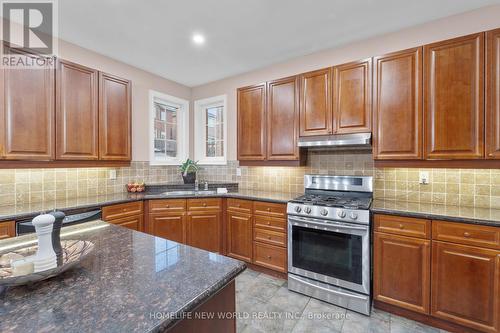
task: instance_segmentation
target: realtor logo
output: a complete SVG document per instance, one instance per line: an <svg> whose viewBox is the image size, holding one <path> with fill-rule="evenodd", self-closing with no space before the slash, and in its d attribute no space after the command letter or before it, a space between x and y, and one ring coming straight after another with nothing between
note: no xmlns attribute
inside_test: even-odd
<svg viewBox="0 0 500 333"><path fill-rule="evenodd" d="M33 1L27 0L22 1L18 0L1 0L2 32L1 34L3 42L2 51L2 65L12 67L27 66L26 62L15 61L14 57L26 56L26 54L33 55L50 57L56 54L57 39L55 37L57 17L56 8L56 0Z"/></svg>

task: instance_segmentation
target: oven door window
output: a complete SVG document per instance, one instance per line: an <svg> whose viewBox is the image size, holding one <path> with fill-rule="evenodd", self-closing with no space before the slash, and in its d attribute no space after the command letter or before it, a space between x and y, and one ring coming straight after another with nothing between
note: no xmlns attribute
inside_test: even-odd
<svg viewBox="0 0 500 333"><path fill-rule="evenodd" d="M292 235L292 265L297 268L358 284L362 284L362 238L361 236L315 229L293 226Z"/></svg>

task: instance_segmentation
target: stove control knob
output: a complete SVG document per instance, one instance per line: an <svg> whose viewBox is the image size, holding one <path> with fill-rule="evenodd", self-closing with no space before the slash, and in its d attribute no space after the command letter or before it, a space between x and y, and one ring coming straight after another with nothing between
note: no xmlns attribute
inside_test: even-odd
<svg viewBox="0 0 500 333"><path fill-rule="evenodd" d="M358 214L354 212L351 212L349 216L352 220L356 220L358 218Z"/></svg>
<svg viewBox="0 0 500 333"><path fill-rule="evenodd" d="M323 217L324 216L328 215L328 210L324 208L320 211L320 213Z"/></svg>
<svg viewBox="0 0 500 333"><path fill-rule="evenodd" d="M346 216L346 212L342 210L339 210L337 213L338 217L340 218L344 218Z"/></svg>
<svg viewBox="0 0 500 333"><path fill-rule="evenodd" d="M296 206L295 208L295 212L300 213L301 211L301 207L300 206Z"/></svg>
<svg viewBox="0 0 500 333"><path fill-rule="evenodd" d="M311 212L311 208L309 207L305 207L304 211L305 213L310 214Z"/></svg>

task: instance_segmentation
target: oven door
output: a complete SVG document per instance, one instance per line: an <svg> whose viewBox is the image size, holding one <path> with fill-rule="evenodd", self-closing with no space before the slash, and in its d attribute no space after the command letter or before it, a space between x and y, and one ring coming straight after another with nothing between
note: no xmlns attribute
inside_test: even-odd
<svg viewBox="0 0 500 333"><path fill-rule="evenodd" d="M290 273L306 277L330 284L366 294L370 294L370 257L369 226L332 221L326 222L318 219L298 217L289 215L288 220L288 269Z"/></svg>

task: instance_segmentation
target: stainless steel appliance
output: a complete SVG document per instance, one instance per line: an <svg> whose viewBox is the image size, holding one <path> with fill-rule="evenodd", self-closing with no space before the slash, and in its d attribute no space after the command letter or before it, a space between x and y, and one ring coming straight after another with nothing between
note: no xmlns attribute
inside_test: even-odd
<svg viewBox="0 0 500 333"><path fill-rule="evenodd" d="M372 199L372 177L305 175L305 195L290 201L287 206L288 222L288 288L292 290L368 315L370 311L370 274L371 270L370 237L370 207Z"/></svg>

